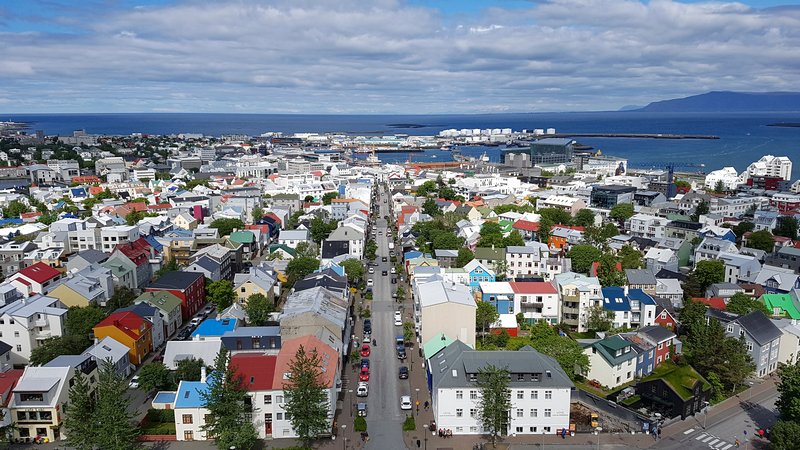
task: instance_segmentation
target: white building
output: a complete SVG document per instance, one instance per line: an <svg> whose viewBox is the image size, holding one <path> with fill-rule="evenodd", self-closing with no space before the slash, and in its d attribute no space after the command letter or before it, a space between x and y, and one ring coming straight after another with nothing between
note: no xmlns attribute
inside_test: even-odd
<svg viewBox="0 0 800 450"><path fill-rule="evenodd" d="M538 352L527 346L517 351L475 351L465 344L457 340L427 359L428 372L432 382L432 406L437 427L452 430L454 435L477 435L485 433L479 417L480 390L477 383L480 370L489 365L508 368L510 375L508 385L511 406L507 428L499 431L501 435L514 434L530 435L554 434L570 425L570 392L573 384L555 360Z"/></svg>
<svg viewBox="0 0 800 450"><path fill-rule="evenodd" d="M66 315L68 311L58 299L40 295L34 296L15 301L0 308L0 335L3 341L11 346L11 363L17 367L28 363L33 349L41 345L45 339L64 335Z"/></svg>
<svg viewBox="0 0 800 450"><path fill-rule="evenodd" d="M419 334L422 345L433 337L443 332L447 335L458 339L470 346L475 347L475 318L477 306L469 287L444 281L437 277L433 277L425 282L413 282L413 292L415 304L415 321L419 328Z"/></svg>
<svg viewBox="0 0 800 450"><path fill-rule="evenodd" d="M747 178L745 174L739 175L734 167L724 167L723 169L715 170L707 174L704 183L707 189L716 189L717 183L721 182L723 186L726 190L735 190L738 186L738 185L746 183Z"/></svg>
<svg viewBox="0 0 800 450"><path fill-rule="evenodd" d="M784 156L763 155L758 161L754 162L748 166L747 171L748 177L758 176L779 177L785 180L791 180L792 162L788 157Z"/></svg>
<svg viewBox="0 0 800 450"><path fill-rule="evenodd" d="M640 213L632 216L625 224L631 235L653 239L660 239L664 237L665 228L669 220L665 218Z"/></svg>
<svg viewBox="0 0 800 450"><path fill-rule="evenodd" d="M102 241L102 252L110 253L115 249L118 244L126 244L137 240L140 236L139 228L136 226L119 225L115 226L104 227L100 229L100 233Z"/></svg>
<svg viewBox="0 0 800 450"><path fill-rule="evenodd" d="M561 321L575 328L580 332L584 332L588 330L588 323L590 308L602 305L603 301L602 291L602 287L597 277L588 277L585 275L572 272L568 272L554 276L556 281L561 299Z"/></svg>

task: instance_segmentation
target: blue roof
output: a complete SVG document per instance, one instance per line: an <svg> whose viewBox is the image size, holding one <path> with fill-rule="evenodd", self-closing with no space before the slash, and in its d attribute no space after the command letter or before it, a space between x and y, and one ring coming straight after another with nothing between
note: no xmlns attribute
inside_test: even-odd
<svg viewBox="0 0 800 450"><path fill-rule="evenodd" d="M66 204L62 199L61 201L57 202L56 206L55 204L55 209L59 209L63 208Z"/></svg>
<svg viewBox="0 0 800 450"><path fill-rule="evenodd" d="M173 404L176 398L177 393L173 391L161 391L163 392L158 392L153 401L155 403L168 404L166 403Z"/></svg>
<svg viewBox="0 0 800 450"><path fill-rule="evenodd" d="M81 188L71 188L70 190L72 195L75 196L81 196L86 197L87 195L86 191L84 188L80 187Z"/></svg>
<svg viewBox="0 0 800 450"><path fill-rule="evenodd" d="M59 215L59 218L62 219L67 218L76 219L80 218L78 216L71 213L63 213Z"/></svg>
<svg viewBox="0 0 800 450"><path fill-rule="evenodd" d="M0 219L0 225L17 224L22 224L23 220L19 218L6 218L4 219Z"/></svg>
<svg viewBox="0 0 800 450"><path fill-rule="evenodd" d="M203 320L191 335L193 337L198 336L202 336L206 337L211 336L215 336L219 337L227 332L235 329L237 324L237 319L232 318L228 319L220 319L222 320L215 319Z"/></svg>
<svg viewBox="0 0 800 450"><path fill-rule="evenodd" d="M404 260L408 260L422 256L423 256L423 253L419 251L409 251L404 254Z"/></svg>
<svg viewBox="0 0 800 450"><path fill-rule="evenodd" d="M149 236L145 236L145 240L157 251L160 253L163 249L163 245L155 239L155 237L151 235L147 235Z"/></svg>
<svg viewBox="0 0 800 450"><path fill-rule="evenodd" d="M629 289L626 296L623 287L607 287L602 289L604 299L603 306L604 309L612 311L628 311L631 309L630 304L630 300L636 300L644 304L655 304L654 300L650 296L640 289Z"/></svg>
<svg viewBox="0 0 800 450"><path fill-rule="evenodd" d="M208 391L209 387L207 382L193 381L180 381L176 395L174 408L199 408L204 406L205 402L201 394Z"/></svg>
<svg viewBox="0 0 800 450"><path fill-rule="evenodd" d="M330 263L323 266L321 266L314 272L321 272L325 270L330 269L340 276L345 276L345 271L344 267L343 267L338 264L334 263Z"/></svg>

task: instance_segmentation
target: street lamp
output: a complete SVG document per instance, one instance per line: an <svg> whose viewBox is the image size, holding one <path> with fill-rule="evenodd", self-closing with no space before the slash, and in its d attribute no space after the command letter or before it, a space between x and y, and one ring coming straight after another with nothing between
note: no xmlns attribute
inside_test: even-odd
<svg viewBox="0 0 800 450"><path fill-rule="evenodd" d="M600 432L603 430L602 427L596 427L595 429L595 433L597 436L597 450L599 450L600 446Z"/></svg>
<svg viewBox="0 0 800 450"><path fill-rule="evenodd" d="M345 433L347 425L346 424L342 424L342 427L341 425L343 432L342 430L343 440L343 450L346 450L347 437L346 437Z"/></svg>
<svg viewBox="0 0 800 450"><path fill-rule="evenodd" d="M419 414L419 393L420 389L418 388L415 389L416 395L416 401L415 406L416 404L416 410L418 416Z"/></svg>

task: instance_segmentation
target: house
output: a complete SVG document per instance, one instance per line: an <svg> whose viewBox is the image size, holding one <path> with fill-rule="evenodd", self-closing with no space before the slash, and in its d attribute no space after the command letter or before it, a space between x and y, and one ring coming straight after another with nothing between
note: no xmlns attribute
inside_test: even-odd
<svg viewBox="0 0 800 450"><path fill-rule="evenodd" d="M111 337L109 336L103 338L83 352L83 355L89 355L99 363L109 362L119 376L125 378L133 371L134 367L130 364L129 355L129 348Z"/></svg>
<svg viewBox="0 0 800 450"><path fill-rule="evenodd" d="M142 364L145 358L153 349L152 324L147 320L134 312L128 311L118 311L111 314L93 328L93 331L96 338L101 340L105 337L111 337L129 348L129 359L131 364L138 366Z"/></svg>
<svg viewBox="0 0 800 450"><path fill-rule="evenodd" d="M795 321L784 319L772 319L772 323L780 330L781 336L779 346L779 354L778 358L779 364L793 365L800 361L800 328Z"/></svg>
<svg viewBox="0 0 800 450"><path fill-rule="evenodd" d="M364 232L349 225L339 227L335 230L331 232L329 236L322 242L345 242L349 243L349 255L355 259L362 259L364 250L365 240Z"/></svg>
<svg viewBox="0 0 800 450"><path fill-rule="evenodd" d="M440 249L436 249L434 252L435 257L438 262L439 267L448 268L452 267L456 260L458 255L458 250Z"/></svg>
<svg viewBox="0 0 800 450"><path fill-rule="evenodd" d="M554 434L570 426L570 393L574 384L554 359L526 346L517 351L476 351L461 341L457 340L428 359L428 365L433 413L437 427L452 430L454 435L478 435L485 432L480 422L477 403L480 397L479 381L481 369L490 365L506 368L509 372L508 386L511 406L507 424L499 432L503 435L513 434L528 435Z"/></svg>
<svg viewBox="0 0 800 450"><path fill-rule="evenodd" d="M182 270L188 272L196 272L201 274L212 281L217 281L222 280L220 264L206 256L202 256Z"/></svg>
<svg viewBox="0 0 800 450"><path fill-rule="evenodd" d="M551 228L548 240L548 246L553 249L568 251L571 246L581 244L584 240L583 236L584 228L576 226L571 226L557 225Z"/></svg>
<svg viewBox="0 0 800 450"><path fill-rule="evenodd" d="M472 290L475 291L479 289L479 283L484 282L495 282L495 272L474 259L463 267L463 269L468 275L469 285Z"/></svg>
<svg viewBox="0 0 800 450"><path fill-rule="evenodd" d="M772 266L791 269L797 273L800 273L800 248L796 248L792 246L786 246L779 248L777 252L768 255L765 262Z"/></svg>
<svg viewBox="0 0 800 450"><path fill-rule="evenodd" d="M15 367L20 367L28 363L33 349L39 347L45 339L64 335L67 309L58 299L37 294L30 297L18 300L0 307L0 334L2 341L11 346L10 363Z"/></svg>
<svg viewBox="0 0 800 450"><path fill-rule="evenodd" d="M210 412L204 407L205 403L204 397L209 391L208 377L206 367L201 367L201 381L180 381L176 392L174 404L171 405L174 412L175 419L176 437L178 441L206 440L206 433L204 429L206 417Z"/></svg>
<svg viewBox="0 0 800 450"><path fill-rule="evenodd" d="M731 242L736 243L736 236L732 229L728 228L721 227L713 225L706 225L698 231L699 235L701 239L705 239L707 237L711 237L722 240L726 240Z"/></svg>
<svg viewBox="0 0 800 450"><path fill-rule="evenodd" d="M651 247L644 256L646 269L653 274L658 273L660 270L665 269L673 271L678 271L679 265L678 257L673 250L667 248Z"/></svg>
<svg viewBox="0 0 800 450"><path fill-rule="evenodd" d="M636 328L654 324L656 304L652 297L640 289L631 289L627 287L608 287L602 289L603 299L603 308L612 320L612 328L618 328L623 327Z"/></svg>
<svg viewBox="0 0 800 450"><path fill-rule="evenodd" d="M665 361L670 360L673 355L680 353L680 346L676 339L675 333L665 328L658 325L652 325L641 327L635 331L635 334L648 343L655 347L655 353L654 362L656 367Z"/></svg>
<svg viewBox="0 0 800 450"><path fill-rule="evenodd" d="M761 270L761 265L757 258L753 256L743 254L722 252L718 254L718 259L722 260L725 265L724 275L725 274L724 281L730 283L736 283L742 280L752 280L755 275Z"/></svg>
<svg viewBox="0 0 800 450"><path fill-rule="evenodd" d="M343 267L335 265L327 265L322 267L315 272L296 282L293 288L295 293L296 292L317 287L323 287L328 291L337 295L344 300L349 300L350 293L347 279Z"/></svg>
<svg viewBox="0 0 800 450"><path fill-rule="evenodd" d="M8 406L15 423L13 430L13 438L26 442L31 442L38 437L46 438L50 442L61 440L63 431L61 426L64 418L63 411L69 400L69 392L70 382L74 376L77 369L71 366L60 365L56 367L48 366L37 367L33 366L26 366L15 387ZM92 364L86 364L87 369Z"/></svg>
<svg viewBox="0 0 800 450"><path fill-rule="evenodd" d="M778 368L779 351L781 332L761 311L755 311L743 316L739 316L735 314L709 308L706 313L706 321L717 320L725 330L727 336L744 339L748 352L756 366L755 373L756 377L764 377L774 372Z"/></svg>
<svg viewBox="0 0 800 450"><path fill-rule="evenodd" d="M532 278L540 277L545 281L552 281L557 274L571 272L571 260L560 256L556 257L551 257L551 253L549 248L546 244L540 243L529 243L524 246L510 246L506 248L506 278L521 281Z"/></svg>
<svg viewBox="0 0 800 450"><path fill-rule="evenodd" d="M694 259L695 264L704 260L708 260L719 259L719 255L722 253L738 254L739 252L735 244L727 240L718 239L713 237L709 237L702 240L702 241L695 250Z"/></svg>
<svg viewBox="0 0 800 450"><path fill-rule="evenodd" d="M489 248L479 247L474 250L474 258L485 267L494 269L497 263L506 261L506 248Z"/></svg>
<svg viewBox="0 0 800 450"><path fill-rule="evenodd" d="M672 250L677 258L677 263L679 267L688 266L693 253L692 252L692 243L686 240L677 238L666 237L658 241L657 248L660 248ZM677 271L677 269L669 269L667 270ZM654 273L658 273L658 271L654 271Z"/></svg>
<svg viewBox="0 0 800 450"><path fill-rule="evenodd" d="M561 300L561 321L580 332L588 331L588 321L591 308L601 306L603 302L601 287L598 278L572 272L566 272L555 276L555 281L558 288Z"/></svg>
<svg viewBox="0 0 800 450"><path fill-rule="evenodd" d="M171 370L176 370L180 361L190 359L195 359L209 365L213 364L222 346L222 340L189 340L187 341L168 341L164 353L164 358L163 362L166 367Z"/></svg>
<svg viewBox="0 0 800 450"><path fill-rule="evenodd" d="M415 304L415 324L419 327L418 331L420 342L426 342L436 334L443 333L449 336L454 336L465 344L474 347L475 343L475 317L477 306L469 288L465 286L438 280L413 283L412 291Z"/></svg>
<svg viewBox="0 0 800 450"><path fill-rule="evenodd" d="M786 269L768 265L764 265L751 282L763 286L767 293L787 293L795 289L800 288L800 277L792 269Z"/></svg>
<svg viewBox="0 0 800 450"><path fill-rule="evenodd" d="M193 230L197 228L198 224L197 220L189 214L185 212L178 214L172 218L172 222L175 227L185 230Z"/></svg>
<svg viewBox="0 0 800 450"><path fill-rule="evenodd" d="M146 292L168 292L181 299L181 311L183 320L188 320L198 312L206 303L205 296L205 279L202 274L194 272L186 272L172 271L164 274L146 288Z"/></svg>
<svg viewBox="0 0 800 450"><path fill-rule="evenodd" d="M521 312L525 320L528 324L533 324L540 321L544 321L551 325L555 325L559 323L561 315L561 306L559 298L559 293L554 283L548 282L509 282L514 294L514 310L508 312L516 314Z"/></svg>
<svg viewBox="0 0 800 450"><path fill-rule="evenodd" d="M25 255L37 248L33 242L27 241L18 242L13 240L0 243L0 272L7 279L25 267L24 259Z"/></svg>
<svg viewBox="0 0 800 450"><path fill-rule="evenodd" d="M640 289L650 295L655 295L657 282L655 275L651 271L644 269L625 269L625 273L627 281L627 286L632 289Z"/></svg>
<svg viewBox="0 0 800 450"><path fill-rule="evenodd" d="M254 256L258 256L261 250L257 243L254 232L253 230L243 230L232 232L229 237L230 241L234 243L242 245L242 253L244 260L249 261Z"/></svg>
<svg viewBox="0 0 800 450"><path fill-rule="evenodd" d="M646 214L636 213L625 222L625 227L629 232L630 235L635 236L644 237L652 239L661 239L665 237L665 228L669 220L664 218Z"/></svg>
<svg viewBox="0 0 800 450"><path fill-rule="evenodd" d="M683 303L683 289L679 280L666 278L656 278L657 282L655 292L655 296L668 300L676 307L682 307Z"/></svg>
<svg viewBox="0 0 800 450"><path fill-rule="evenodd" d="M239 304L245 304L250 296L257 294L264 295L268 300L273 301L276 296L280 295L280 285L277 279L278 275L268 265L258 265L260 266L250 267L247 273L234 274L234 289Z"/></svg>
<svg viewBox="0 0 800 450"><path fill-rule="evenodd" d="M666 412L667 417L675 417L679 416L684 419L704 409L710 400L712 393L712 385L689 365L679 365L669 362L658 367L649 375L636 384L636 394L640 396L645 403L649 403Z"/></svg>
<svg viewBox="0 0 800 450"><path fill-rule="evenodd" d="M23 268L8 278L8 282L12 285L25 296L30 296L34 294L46 294L55 285L58 280L62 278L62 272L59 271L41 262L38 262L30 266Z"/></svg>
<svg viewBox="0 0 800 450"><path fill-rule="evenodd" d="M116 312L132 312L145 319L151 324L152 342L152 349L154 350L160 348L165 341L165 327L162 316L159 309L144 302L141 302L122 308L116 310Z"/></svg>
<svg viewBox="0 0 800 450"><path fill-rule="evenodd" d="M725 299L726 301L738 293L744 293L744 289L736 284L723 282L724 283L715 283L709 286L706 290L706 297L717 297Z"/></svg>
<svg viewBox="0 0 800 450"><path fill-rule="evenodd" d="M516 315L512 314L499 314L497 319L494 323L490 325L489 330L490 334L500 334L504 332L511 337L517 337L520 329L519 323L517 321Z"/></svg>
<svg viewBox="0 0 800 450"><path fill-rule="evenodd" d="M228 240L225 244L216 243L199 249L190 257L197 261L202 258L208 258L215 264L211 264L210 268L215 270L218 265L219 269L219 279L232 280L235 272L239 269L241 261L241 254L239 246ZM195 245L198 245L199 241L195 240ZM206 263L207 267L210 264Z"/></svg>
<svg viewBox="0 0 800 450"><path fill-rule="evenodd" d="M315 287L310 289L292 293L287 299L279 319L282 339L286 340L314 334L324 327L339 343L346 342L350 335L350 322L348 316L349 301L344 299L322 287Z"/></svg>
<svg viewBox="0 0 800 450"><path fill-rule="evenodd" d="M112 296L114 291L112 271L99 265L90 265L81 270L67 273L66 277L61 279L51 290L48 295L58 299L67 307L76 306L83 307L91 305L104 306Z"/></svg>
<svg viewBox="0 0 800 450"><path fill-rule="evenodd" d="M278 244L284 245L295 250L300 242L310 242L310 234L309 230L303 229L299 229L295 230L281 230L279 236L278 240Z"/></svg>
<svg viewBox="0 0 800 450"><path fill-rule="evenodd" d="M656 303L656 315L655 324L668 329L676 332L678 323L676 317L677 317L674 304L670 300L657 296L653 298Z"/></svg>
<svg viewBox="0 0 800 450"><path fill-rule="evenodd" d="M633 380L636 373L636 361L638 356L632 347L632 343L619 335L614 335L599 340L583 343L584 353L588 356L590 364L589 371L581 374L589 380L594 380L608 388L614 388Z"/></svg>
<svg viewBox="0 0 800 450"><path fill-rule="evenodd" d="M512 229L518 231L522 236L526 240L532 240L536 239L539 231L539 223L521 219L512 224Z"/></svg>
<svg viewBox="0 0 800 450"><path fill-rule="evenodd" d="M145 303L157 309L159 313L163 327L162 334L166 340L175 333L182 325L181 304L181 300L170 292L162 291L154 292L144 292L134 300L133 304Z"/></svg>
<svg viewBox="0 0 800 450"><path fill-rule="evenodd" d="M241 327L225 332L220 338L224 347L234 355L249 352L263 353L271 351L277 352L281 347L280 326L260 326L254 327L250 327Z"/></svg>

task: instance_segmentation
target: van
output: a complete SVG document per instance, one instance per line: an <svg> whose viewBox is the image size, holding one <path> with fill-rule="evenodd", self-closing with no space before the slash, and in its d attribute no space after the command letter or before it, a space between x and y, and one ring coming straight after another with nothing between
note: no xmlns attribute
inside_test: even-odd
<svg viewBox="0 0 800 450"><path fill-rule="evenodd" d="M359 402L357 405L357 416L360 417L366 417L367 415L367 405L368 404Z"/></svg>

